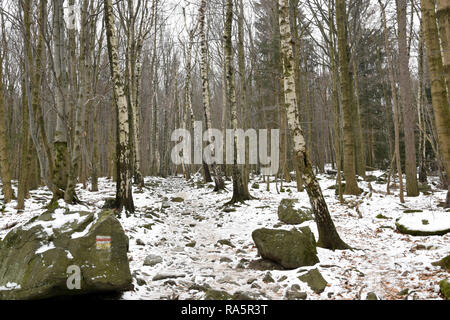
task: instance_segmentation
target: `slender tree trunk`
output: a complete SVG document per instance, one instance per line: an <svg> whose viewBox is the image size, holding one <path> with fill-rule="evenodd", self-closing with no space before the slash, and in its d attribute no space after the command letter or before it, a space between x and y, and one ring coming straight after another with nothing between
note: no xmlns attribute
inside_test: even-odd
<svg viewBox="0 0 450 320"><path fill-rule="evenodd" d="M233 56L232 35L233 13L233 0L227 0L226 5L226 16L224 37L225 47L224 57L226 60L226 84L228 105L231 107L231 119L233 130L238 130L237 107L234 79ZM230 204L238 202L243 202L246 200L250 200L251 198L248 192L244 187L242 173L237 163L237 136L233 134L234 144L232 173L233 183L233 195Z"/></svg>
<svg viewBox="0 0 450 320"><path fill-rule="evenodd" d="M406 31L406 22L407 0L397 0L398 37L399 51L399 76L400 98L403 108L404 137L405 141L405 162L406 186L407 196L419 196L417 177L416 155L415 140L415 112L413 102L413 94L411 85L411 81L409 69L409 55L407 46Z"/></svg>
<svg viewBox="0 0 450 320"><path fill-rule="evenodd" d="M280 29L284 70L284 88L288 122L293 140L294 146L294 154L298 161L304 163L303 177L305 182L306 191L307 191L315 218L319 234L318 245L322 247L334 250L337 249L347 249L350 247L340 239L330 215L319 184L314 174L299 120L296 98L295 82L293 69L294 65L291 34L290 29L289 4L289 0L279 0L280 18Z"/></svg>
<svg viewBox="0 0 450 320"><path fill-rule="evenodd" d="M207 2L206 0L202 0L199 11L199 20L201 43L200 41L201 51L201 73L202 83L203 103L205 118L206 125L206 129L212 129L212 122L211 115L210 98L209 85L208 68L207 45L205 25L205 19ZM214 160L211 167L213 173L215 185L215 191L221 190L225 188L223 177L219 165L218 167ZM209 144L213 145L212 137L209 137ZM215 154L215 150L212 150L211 154ZM204 162L203 167L207 166Z"/></svg>
<svg viewBox="0 0 450 320"><path fill-rule="evenodd" d="M5 107L4 103L3 90L3 64L5 53L3 52L0 58L0 170L2 187L4 198L4 203L9 203L14 197L14 193L11 185L11 181L10 160L7 143L8 140L6 130Z"/></svg>
<svg viewBox="0 0 450 320"><path fill-rule="evenodd" d="M399 115L397 97L395 83L391 52L389 44L388 33L387 27L385 10L383 5L380 0L378 0L382 14L382 20L384 31L385 46L388 63L389 76L391 87L391 91L393 103L393 117L395 137L394 141L395 143L395 149L396 165L398 173L399 179L399 184L400 188L399 195L401 203L404 203L403 184L403 177L400 158L399 135Z"/></svg>
<svg viewBox="0 0 450 320"><path fill-rule="evenodd" d="M244 131L247 127L248 115L248 108L249 110L247 95L246 67L245 60L244 35L244 9L243 0L239 0L239 5L238 28L238 61L240 80L241 101L242 127ZM249 184L249 173L250 169L249 160L249 148L245 144L245 164L243 168L242 176L244 191L244 193L249 195L248 182Z"/></svg>
<svg viewBox="0 0 450 320"><path fill-rule="evenodd" d="M334 33L335 27L333 22L332 7L332 0L329 0L329 36L330 40L329 49L330 62L332 78L332 96L334 116L334 141L336 160L337 177L336 182L338 190L338 194L339 200L342 204L344 202L342 186L341 165L341 159L340 136L340 124L339 126L340 118L339 93L338 92L338 73L336 65L336 49Z"/></svg>
<svg viewBox="0 0 450 320"><path fill-rule="evenodd" d="M348 47L347 38L346 7L345 0L335 0L336 6L336 15L338 39L338 46L340 71L343 117L344 139L344 173L346 184L344 194L356 195L360 194L360 190L358 186L355 174L354 137L352 124L353 122L353 111L352 113L353 99L349 70Z"/></svg>
<svg viewBox="0 0 450 320"><path fill-rule="evenodd" d="M31 164L31 154L29 151L30 144L29 141L29 130L28 111L27 100L24 75L22 78L22 136L21 155L21 159L19 171L18 187L17 204L17 210L24 210L25 206L25 199L27 195L29 188L27 181Z"/></svg>
<svg viewBox="0 0 450 320"><path fill-rule="evenodd" d="M355 115L354 120L355 143L356 159L356 171L358 175L364 178L366 177L366 164L364 142L361 119L360 102L358 80L356 60L356 55L354 51L354 56L352 60L353 76L355 90L355 102L356 102L354 110Z"/></svg>
<svg viewBox="0 0 450 320"><path fill-rule="evenodd" d="M129 143L129 122L127 100L125 96L123 79L119 65L118 46L116 32L114 22L114 15L113 11L112 0L104 0L104 14L106 29L109 57L111 73L113 84L113 90L115 103L117 110L117 124L118 134L117 149L117 172L116 207L120 212L124 207L127 212L134 212L134 205L132 193L131 169L130 158L131 153Z"/></svg>

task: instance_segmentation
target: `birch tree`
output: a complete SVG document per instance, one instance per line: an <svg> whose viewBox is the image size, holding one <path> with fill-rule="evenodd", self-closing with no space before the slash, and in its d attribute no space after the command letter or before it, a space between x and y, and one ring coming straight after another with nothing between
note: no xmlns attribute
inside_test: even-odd
<svg viewBox="0 0 450 320"><path fill-rule="evenodd" d="M120 212L123 208L129 212L134 212L134 205L132 192L131 156L131 152L129 144L129 121L127 101L124 90L124 81L120 69L118 51L118 45L115 27L112 0L104 0L104 16L106 29L108 49L110 68L113 85L113 95L116 109L117 119L117 145L116 158L117 176L116 199L116 207Z"/></svg>
<svg viewBox="0 0 450 320"><path fill-rule="evenodd" d="M224 57L226 60L226 87L228 104L231 108L231 121L234 132L238 129L237 108L236 96L234 80L233 55L232 36L233 14L233 0L227 0L226 5L226 14L224 38ZM242 172L237 163L237 139L236 135L233 135L234 142L233 144L234 148L233 157L232 175L233 183L233 195L230 204L238 202L243 202L251 199L250 195L247 188L244 188L244 182Z"/></svg>
<svg viewBox="0 0 450 320"><path fill-rule="evenodd" d="M306 146L305 140L299 120L296 98L296 90L294 70L294 62L290 27L289 4L289 0L279 0L279 11L282 59L283 59L284 81L285 106L287 110L287 119L293 141L294 148L294 155L299 163L303 163L303 169L302 173L306 190L309 197L312 208L319 233L318 246L334 250L339 249L349 249L348 245L342 241L335 227L328 210L328 207L323 196L321 188L315 176Z"/></svg>

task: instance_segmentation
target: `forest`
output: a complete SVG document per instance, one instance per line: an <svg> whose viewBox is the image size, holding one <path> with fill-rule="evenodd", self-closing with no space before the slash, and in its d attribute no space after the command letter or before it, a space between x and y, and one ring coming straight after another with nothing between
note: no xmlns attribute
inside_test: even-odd
<svg viewBox="0 0 450 320"><path fill-rule="evenodd" d="M66 297L131 300L450 300L450 0L23 0L0 0L0 300L52 299Z"/></svg>

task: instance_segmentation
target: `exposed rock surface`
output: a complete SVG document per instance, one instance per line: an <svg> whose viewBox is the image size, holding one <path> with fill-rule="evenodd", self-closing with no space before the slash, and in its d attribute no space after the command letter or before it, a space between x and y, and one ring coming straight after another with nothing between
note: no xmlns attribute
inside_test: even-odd
<svg viewBox="0 0 450 320"><path fill-rule="evenodd" d="M274 261L279 264L288 269L294 269L303 266L309 266L314 265L319 262L317 255L316 244L314 235L308 227L298 229L294 228L290 231L284 230L276 230L263 228L253 231L252 236L260 255L264 258Z"/></svg>
<svg viewBox="0 0 450 320"><path fill-rule="evenodd" d="M132 281L127 254L128 246L128 239L123 230L121 225L112 211L104 211L96 214L85 212L67 212L63 209L57 209L53 212L46 212L39 216L33 218L23 225L9 232L0 244L0 299L40 299L58 296L82 294L106 291L125 291L131 289ZM68 285L70 276L75 273L78 267L81 273L80 282L80 289L69 290Z"/></svg>

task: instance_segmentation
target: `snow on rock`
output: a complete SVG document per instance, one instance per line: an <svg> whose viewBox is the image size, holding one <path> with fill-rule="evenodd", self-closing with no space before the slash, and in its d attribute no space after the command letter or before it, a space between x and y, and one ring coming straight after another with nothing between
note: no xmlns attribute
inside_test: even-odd
<svg viewBox="0 0 450 320"><path fill-rule="evenodd" d="M397 222L397 226L402 233L406 233L414 235L441 235L450 232L450 213L437 211L438 212L430 211L424 211L426 212L421 212L405 213Z"/></svg>

